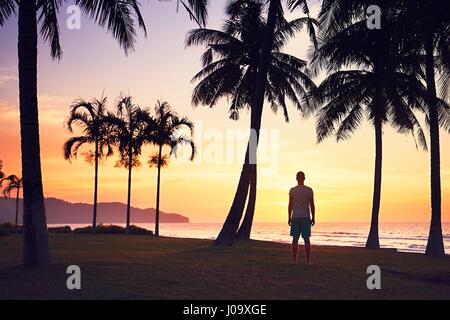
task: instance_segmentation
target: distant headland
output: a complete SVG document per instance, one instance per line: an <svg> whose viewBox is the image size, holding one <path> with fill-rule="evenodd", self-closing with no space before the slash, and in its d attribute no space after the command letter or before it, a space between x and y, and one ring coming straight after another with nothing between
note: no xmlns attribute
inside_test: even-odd
<svg viewBox="0 0 450 320"><path fill-rule="evenodd" d="M92 204L84 203L72 203L64 200L53 198L45 198L47 224L88 224L92 223ZM116 224L125 223L126 215L126 204L118 202L102 202L98 204L98 223L109 224L114 223ZM131 207L131 223L155 223L155 208L150 208L140 209L142 208ZM0 198L0 222L13 222L15 218L15 199ZM177 213L170 213L160 212L160 223L189 223L189 218ZM19 224L22 224L22 198L19 201Z"/></svg>

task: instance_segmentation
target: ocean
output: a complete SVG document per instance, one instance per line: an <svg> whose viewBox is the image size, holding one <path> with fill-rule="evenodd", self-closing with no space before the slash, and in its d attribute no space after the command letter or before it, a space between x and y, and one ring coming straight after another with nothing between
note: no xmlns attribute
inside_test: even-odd
<svg viewBox="0 0 450 320"><path fill-rule="evenodd" d="M395 248L399 251L421 253L425 252L429 228L429 223L382 223L380 226L380 245L384 248ZM369 228L368 223L319 223L313 228L311 241L313 245L347 246L364 247ZM173 223L173 224L160 224L160 235L170 237L185 238L214 239L219 232L222 224L216 223L189 223L185 224ZM252 230L251 238L256 240L271 241L284 243L288 243L292 240L289 234L289 226L285 223L255 223ZM443 233L446 252L450 254L450 223L443 223ZM154 231L154 224L138 224L138 226ZM78 225L69 225L73 228L87 226L87 224ZM49 227L60 226L60 224L56 225L49 224Z"/></svg>

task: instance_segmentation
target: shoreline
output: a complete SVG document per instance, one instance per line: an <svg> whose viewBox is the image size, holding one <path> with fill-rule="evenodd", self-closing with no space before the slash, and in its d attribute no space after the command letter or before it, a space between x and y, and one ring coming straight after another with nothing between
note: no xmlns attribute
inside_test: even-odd
<svg viewBox="0 0 450 320"><path fill-rule="evenodd" d="M380 243L383 248L395 248L400 252L425 253L428 236L428 223L387 223L380 226ZM367 238L367 225L363 223L322 223L316 226L311 239L314 245L322 245L360 247L365 247L365 243ZM212 240L216 238L223 223L192 223L186 224L174 223L172 224L162 224L160 229L161 235L170 237ZM252 239L285 243L290 243L291 239L288 228L284 223L255 223L252 232ZM446 248L446 252L450 253L450 224L443 223L443 228L444 240ZM137 225L148 230L153 230L154 225L150 223L138 224ZM73 225L73 227L78 227L82 225Z"/></svg>

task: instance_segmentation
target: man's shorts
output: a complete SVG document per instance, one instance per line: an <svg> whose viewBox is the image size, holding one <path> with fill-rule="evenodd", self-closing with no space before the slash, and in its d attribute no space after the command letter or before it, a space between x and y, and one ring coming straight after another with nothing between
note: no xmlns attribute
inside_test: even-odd
<svg viewBox="0 0 450 320"><path fill-rule="evenodd" d="M293 237L298 237L302 236L302 238L310 238L311 236L311 222L310 218L292 218L291 222L291 226L290 235Z"/></svg>

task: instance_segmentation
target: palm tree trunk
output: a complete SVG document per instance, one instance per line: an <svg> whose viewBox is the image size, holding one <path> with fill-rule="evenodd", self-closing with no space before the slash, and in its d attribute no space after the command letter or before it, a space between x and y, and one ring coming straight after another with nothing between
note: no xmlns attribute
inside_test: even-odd
<svg viewBox="0 0 450 320"><path fill-rule="evenodd" d="M17 228L18 224L18 215L19 199L19 195L20 189L18 186L16 194L16 200L15 217L15 225Z"/></svg>
<svg viewBox="0 0 450 320"><path fill-rule="evenodd" d="M162 145L159 146L158 163L157 182L157 196L156 203L155 222L155 236L158 237L159 235L159 221L160 211L159 213L160 205L160 175L161 167L162 149Z"/></svg>
<svg viewBox="0 0 450 320"><path fill-rule="evenodd" d="M38 114L37 85L37 21L36 17L37 11L36 1L19 1L18 59L19 71L19 88L21 144L24 209L23 214L23 262L25 266L48 265L51 261L48 245L48 239L41 171Z"/></svg>
<svg viewBox="0 0 450 320"><path fill-rule="evenodd" d="M380 249L379 238L379 215L381 195L382 169L382 122L380 118L377 119L375 119L375 159L374 182L373 199L372 210L371 223L369 235L366 244L366 248L373 249Z"/></svg>
<svg viewBox="0 0 450 320"><path fill-rule="evenodd" d="M249 190L248 201L245 215L242 223L236 235L236 238L246 240L250 239L251 231L256 203L257 185L257 147L259 143L262 115L262 110L254 108L251 112L251 127L254 131L256 136L256 143L253 148L249 149L252 153L252 159L253 159L249 165L248 170Z"/></svg>
<svg viewBox="0 0 450 320"><path fill-rule="evenodd" d="M132 168L132 160L133 160L132 156L132 152L130 151L128 154L128 185L127 204L127 208L126 227L126 231L127 235L129 232L130 222L130 218L131 198L131 188Z"/></svg>
<svg viewBox="0 0 450 320"><path fill-rule="evenodd" d="M269 5L268 20L265 29L265 36L260 58L256 80L256 84L255 89L252 106L252 119L250 139L247 149L245 162L243 166L240 179L233 203L224 225L215 242L218 245L229 245L233 244L234 240L243 212L248 193L250 179L251 163L256 164L257 140L256 144L251 142L254 132L258 138L259 129L255 126L257 123L256 119L258 115L262 115L264 100L264 96L268 70L270 62L270 55L274 34L276 21L281 4L279 0L271 0Z"/></svg>
<svg viewBox="0 0 450 320"><path fill-rule="evenodd" d="M250 239L251 232L253 221L256 202L257 186L257 166L255 163L250 169L250 176L249 181L250 179L250 185L248 201L245 215L242 223L236 235L237 240L238 239L246 240Z"/></svg>
<svg viewBox="0 0 450 320"><path fill-rule="evenodd" d="M426 79L427 87L430 103L429 111L430 129L431 184L431 207L432 211L428 242L426 249L426 255L437 257L445 255L445 251L443 241L441 221L441 192L440 169L440 144L437 97L436 92L435 75L434 77L435 69L433 41L433 35L430 31L425 40L426 58Z"/></svg>
<svg viewBox="0 0 450 320"><path fill-rule="evenodd" d="M245 205L249 187L249 172L248 167L249 149L250 141L246 152L245 162L242 169L238 185L233 202L227 217L221 230L218 236L215 241L215 245L231 245L233 244L236 232L238 229Z"/></svg>
<svg viewBox="0 0 450 320"><path fill-rule="evenodd" d="M93 214L92 233L96 233L97 217L97 205L98 185L98 164L99 160L98 145L98 141L96 138L95 147L95 167L94 180L95 178L94 185L94 193Z"/></svg>

